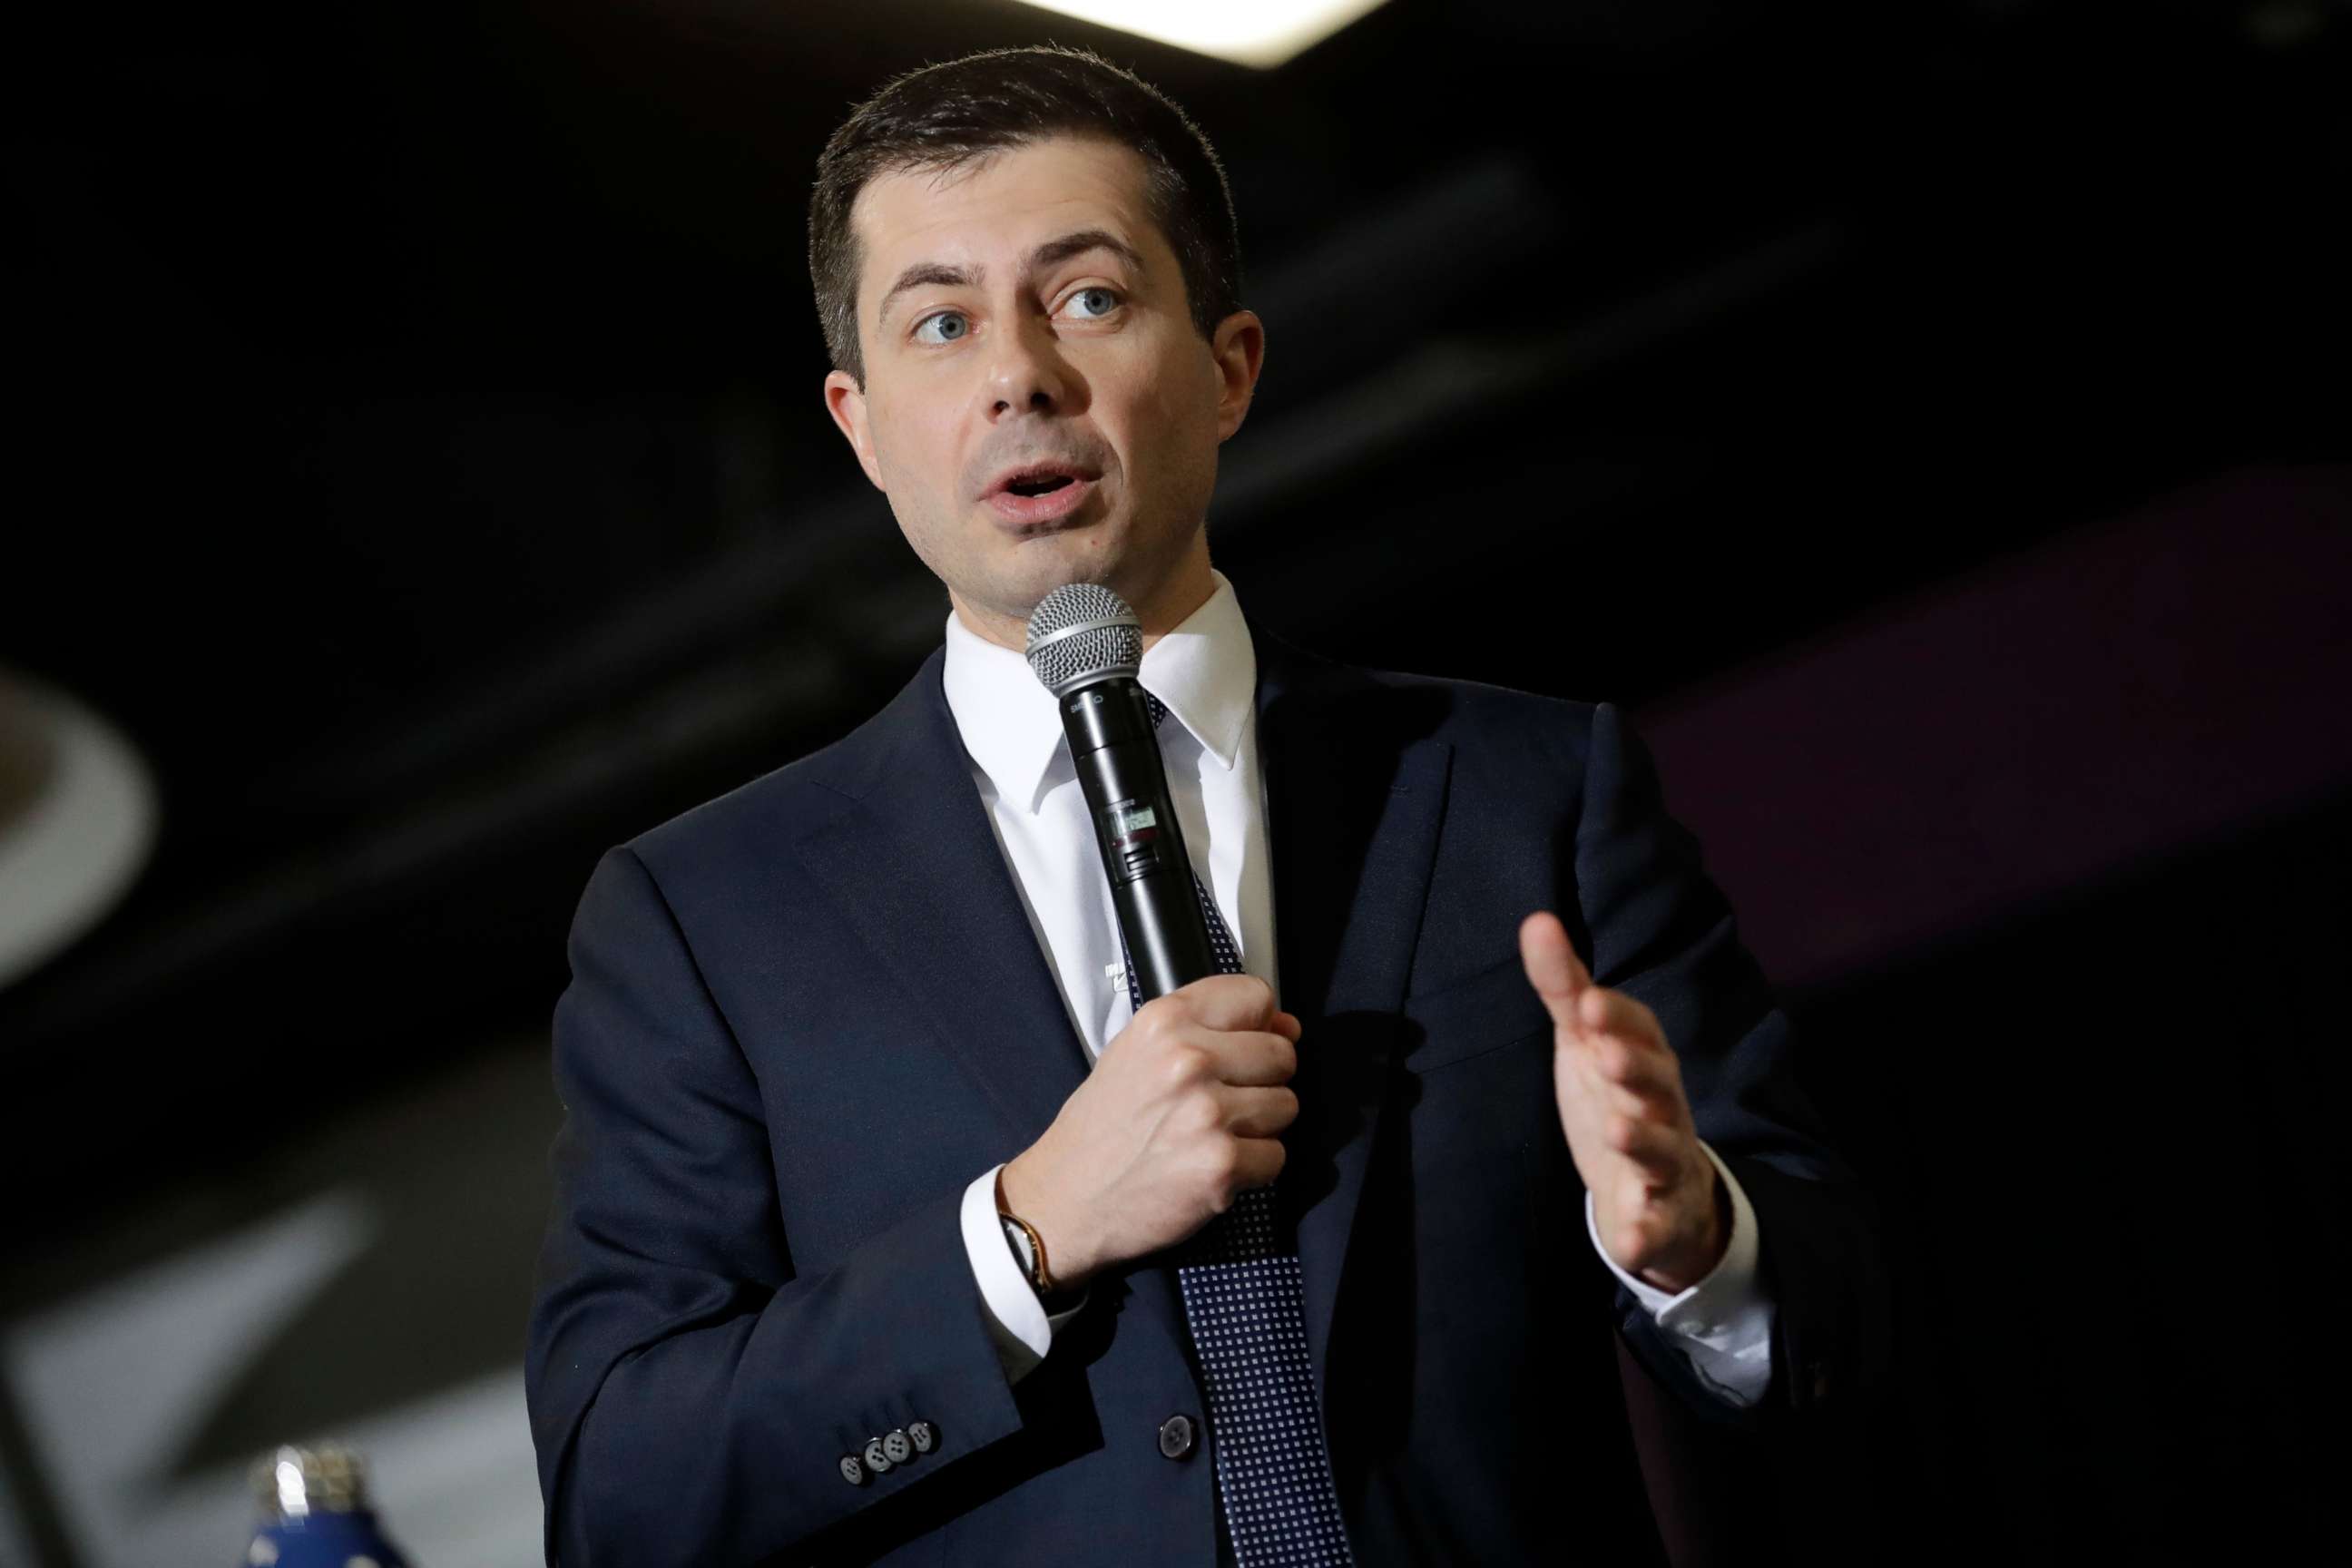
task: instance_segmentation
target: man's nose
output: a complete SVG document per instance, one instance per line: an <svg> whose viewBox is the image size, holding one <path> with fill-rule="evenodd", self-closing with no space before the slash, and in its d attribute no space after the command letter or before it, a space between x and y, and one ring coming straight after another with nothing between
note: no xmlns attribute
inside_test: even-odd
<svg viewBox="0 0 2352 1568"><path fill-rule="evenodd" d="M1066 412L1076 392L1076 381L1067 363L1061 358L1050 330L1041 321L1023 321L997 337L997 351L991 363L983 393L992 419L1013 414Z"/></svg>

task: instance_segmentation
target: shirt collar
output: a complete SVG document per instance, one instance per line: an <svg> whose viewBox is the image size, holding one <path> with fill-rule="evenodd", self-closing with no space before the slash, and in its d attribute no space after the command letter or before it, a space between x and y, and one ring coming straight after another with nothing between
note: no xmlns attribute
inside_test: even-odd
<svg viewBox="0 0 2352 1568"><path fill-rule="evenodd" d="M951 608L946 619L943 683L947 700L968 754L991 780L1000 798L1015 801L1032 814L1039 809L1048 772L1068 752L1056 700L1034 676L1022 654L990 642L966 628ZM1254 702L1256 673L1254 646L1229 579L1212 567L1215 589L1199 608L1145 651L1139 679L1223 769L1235 766L1245 719Z"/></svg>

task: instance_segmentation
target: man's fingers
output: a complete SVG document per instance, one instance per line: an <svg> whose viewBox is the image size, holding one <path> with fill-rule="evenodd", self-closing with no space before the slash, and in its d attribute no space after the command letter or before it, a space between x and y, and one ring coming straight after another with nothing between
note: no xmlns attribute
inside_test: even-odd
<svg viewBox="0 0 2352 1568"><path fill-rule="evenodd" d="M1576 1015L1577 997L1591 986L1591 977L1575 952L1561 921L1548 910L1528 915L1518 930L1522 963L1528 981L1551 1015L1556 1026L1580 1027Z"/></svg>
<svg viewBox="0 0 2352 1568"><path fill-rule="evenodd" d="M1676 1072L1670 1048L1654 1012L1633 996L1593 983L1556 916L1541 910L1524 921L1519 931L1522 960L1529 981L1558 1026L1590 1050L1592 1065L1603 1079L1645 1095L1673 1095Z"/></svg>
<svg viewBox="0 0 2352 1568"><path fill-rule="evenodd" d="M1235 1191L1240 1191L1271 1184L1276 1181L1286 1159L1286 1148L1278 1138L1237 1137L1236 1142Z"/></svg>
<svg viewBox="0 0 2352 1568"><path fill-rule="evenodd" d="M1596 1061L1591 1073L1592 1089L1605 1104L1616 1109L1639 1109L1643 1113L1667 1112L1670 1120L1680 1100L1679 1084L1671 1064L1654 1052L1627 1050L1621 1042L1606 1039L1591 1047L1568 1046L1566 1049L1591 1054L1600 1051L1615 1051L1621 1068L1616 1071Z"/></svg>
<svg viewBox="0 0 2352 1568"><path fill-rule="evenodd" d="M1576 998L1577 1021L1584 1031L1620 1038L1663 1052L1668 1046L1654 1013L1636 998L1609 987L1589 986Z"/></svg>
<svg viewBox="0 0 2352 1568"><path fill-rule="evenodd" d="M1681 1142L1675 1131L1650 1119L1618 1113L1609 1116L1603 1125L1604 1140L1612 1150L1629 1159L1649 1177L1662 1182L1672 1179L1680 1170Z"/></svg>
<svg viewBox="0 0 2352 1568"><path fill-rule="evenodd" d="M1226 1111L1226 1128L1235 1135L1252 1137L1276 1137L1296 1120L1300 1106L1296 1093L1286 1087L1226 1088L1218 1092Z"/></svg>
<svg viewBox="0 0 2352 1568"><path fill-rule="evenodd" d="M1244 973L1208 976L1180 988L1167 999L1183 998L1191 1020L1210 1028L1221 1030L1280 1030L1276 1019L1292 1017L1277 1007L1272 987L1262 978Z"/></svg>
<svg viewBox="0 0 2352 1568"><path fill-rule="evenodd" d="M1244 1087L1284 1085L1289 1082L1297 1072L1297 1058L1294 1043L1282 1035L1264 1030L1202 1034L1190 1037L1190 1040L1212 1057L1212 1069L1218 1083Z"/></svg>
<svg viewBox="0 0 2352 1568"><path fill-rule="evenodd" d="M1679 1124L1686 1113L1680 1106L1679 1087L1650 1062L1655 1061L1655 1053L1640 1053L1647 1060L1627 1081L1611 1079L1593 1064L1593 1047L1570 1041L1555 1047L1560 1059L1554 1076L1564 1110L1573 1102L1583 1115L1598 1120L1614 1114L1654 1120L1670 1126ZM1603 1041L1600 1048L1614 1047L1615 1043Z"/></svg>
<svg viewBox="0 0 2352 1568"><path fill-rule="evenodd" d="M1565 1103L1570 1096L1601 1112L1614 1112L1654 1118L1672 1125L1679 1125L1688 1115L1676 1066L1670 1054L1604 1036L1587 1039L1570 1039L1556 1043L1555 1053L1562 1059L1555 1076Z"/></svg>

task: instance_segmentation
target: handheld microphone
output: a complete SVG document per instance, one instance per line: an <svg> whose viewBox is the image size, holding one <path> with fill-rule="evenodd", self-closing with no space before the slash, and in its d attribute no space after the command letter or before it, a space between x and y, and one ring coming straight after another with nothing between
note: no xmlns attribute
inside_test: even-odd
<svg viewBox="0 0 2352 1568"><path fill-rule="evenodd" d="M1026 658L1040 680L1055 695L1141 998L1145 1002L1217 972L1194 885L1192 869L1169 792L1162 756L1139 675L1143 637L1134 611L1112 590L1092 583L1073 583L1049 593L1037 605L1027 625Z"/></svg>

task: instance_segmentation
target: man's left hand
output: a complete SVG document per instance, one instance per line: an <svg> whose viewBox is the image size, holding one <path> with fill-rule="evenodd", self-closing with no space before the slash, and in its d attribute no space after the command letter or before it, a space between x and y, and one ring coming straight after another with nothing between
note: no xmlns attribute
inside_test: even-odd
<svg viewBox="0 0 2352 1568"><path fill-rule="evenodd" d="M1554 1019L1553 1075L1560 1121L1576 1166L1591 1195L1601 1245L1622 1268L1660 1289L1677 1293L1705 1278L1723 1258L1730 1236L1729 1206L1716 1168L1696 1137L1674 1053L1654 1012L1635 997L1594 984L1556 915L1538 911L1522 922L1518 940L1526 974Z"/></svg>

